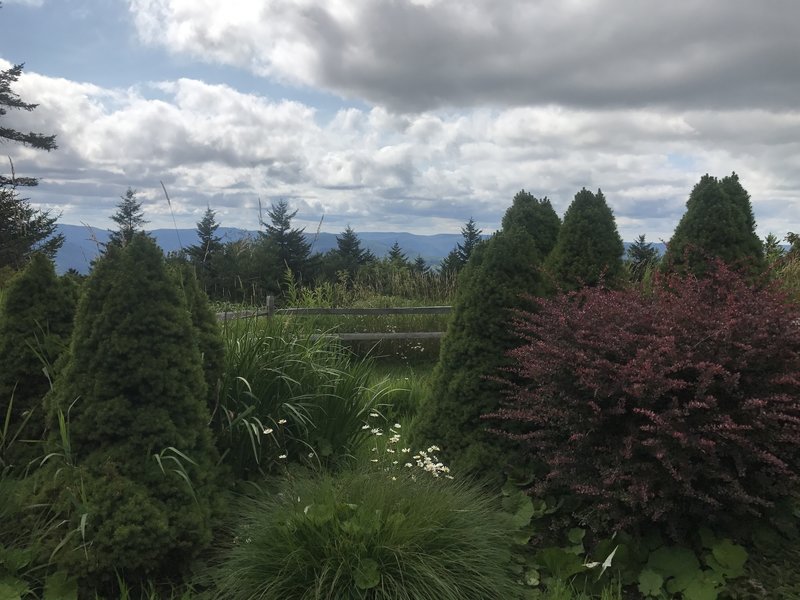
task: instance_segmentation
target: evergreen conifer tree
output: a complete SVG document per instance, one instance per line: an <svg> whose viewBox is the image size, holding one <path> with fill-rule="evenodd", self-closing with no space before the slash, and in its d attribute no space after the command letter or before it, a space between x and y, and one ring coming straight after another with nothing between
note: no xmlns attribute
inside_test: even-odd
<svg viewBox="0 0 800 600"><path fill-rule="evenodd" d="M473 251L482 240L482 231L478 229L472 217L470 218L461 231L463 243L457 244L457 253L461 266L465 265L468 261Z"/></svg>
<svg viewBox="0 0 800 600"><path fill-rule="evenodd" d="M43 432L45 420L42 403L54 377L56 363L69 342L77 298L77 289L68 281L59 279L50 260L42 254L34 254L27 266L12 279L5 291L0 309L0 418L11 417L6 424L9 434L13 431L17 442L8 448L9 454L0 458L0 464L21 463L40 454L35 448L22 446L22 440L40 440Z"/></svg>
<svg viewBox="0 0 800 600"><path fill-rule="evenodd" d="M392 267L401 268L407 268L409 264L406 254L402 250L398 242L396 240L388 252L387 260Z"/></svg>
<svg viewBox="0 0 800 600"><path fill-rule="evenodd" d="M195 268L198 279L203 289L207 292L213 289L216 283L216 268L223 252L223 246L222 239L216 233L220 225L216 220L216 213L208 206L202 219L197 224L198 244L190 246L185 250L191 263Z"/></svg>
<svg viewBox="0 0 800 600"><path fill-rule="evenodd" d="M440 274L452 276L457 274L463 266L457 248L454 248L442 261L440 264L439 269Z"/></svg>
<svg viewBox="0 0 800 600"><path fill-rule="evenodd" d="M658 263L659 259L658 251L653 247L652 243L646 242L646 236L642 233L634 243L629 246L626 252L627 259L632 279L635 281L642 281L647 271Z"/></svg>
<svg viewBox="0 0 800 600"><path fill-rule="evenodd" d="M360 239L355 231L348 225L344 231L336 237L337 248L329 252L324 261L324 268L330 279L336 278L336 274L343 271L347 273L350 280L354 280L359 269L373 260L374 256L367 250L362 248Z"/></svg>
<svg viewBox="0 0 800 600"><path fill-rule="evenodd" d="M718 258L733 268L741 268L751 272L760 272L764 266L763 247L755 231L755 222L748 194L741 185L737 175L733 174L720 180L707 174L694 186L686 205L686 210L670 240L664 262L666 268L702 275L707 271L709 259Z"/></svg>
<svg viewBox="0 0 800 600"><path fill-rule="evenodd" d="M209 304L207 295L201 288L198 280L192 267L185 263L178 263L173 267L175 277L183 296L194 327L203 364L203 369L208 392L209 410L213 414L218 406L218 390L224 367L224 344L219 323Z"/></svg>
<svg viewBox="0 0 800 600"><path fill-rule="evenodd" d="M63 236L55 234L57 216L48 211L33 209L27 198L22 198L17 191L18 186L35 186L39 182L36 178L16 176L12 162L10 177L0 175L0 269L8 268L14 270L22 269L34 252L44 252L48 257L52 258L64 242ZM12 89L12 85L18 80L22 73L23 65L19 64L0 71L0 118L5 117L9 110L33 111L38 105L23 101ZM0 124L0 141L12 141L37 149L48 151L56 149L56 136L32 132L26 133Z"/></svg>
<svg viewBox="0 0 800 600"><path fill-rule="evenodd" d="M142 231L143 226L149 222L144 217L141 202L136 199L136 190L128 188L125 194L121 197L120 201L117 205L117 211L111 218L119 227L119 229L110 233L108 245L124 246L128 244L136 233Z"/></svg>
<svg viewBox="0 0 800 600"><path fill-rule="evenodd" d="M63 244L65 238L60 234L56 234L57 228L56 223L57 217L46 211L34 209L26 198L21 198L14 186L9 187L0 187L0 269L7 267L14 271L22 269L34 253L42 253L52 259Z"/></svg>
<svg viewBox="0 0 800 600"><path fill-rule="evenodd" d="M259 233L263 248L261 255L262 261L265 257L269 271L277 267L278 273L268 273L267 278L274 277L280 280L287 268L291 270L294 280L299 282L303 280L303 274L307 270L311 249L311 244L305 240L304 229L292 228L291 221L297 215L297 210L290 212L288 202L281 199L277 204L272 204L268 214L270 222L260 221L266 230Z"/></svg>
<svg viewBox="0 0 800 600"><path fill-rule="evenodd" d="M430 269L423 257L418 255L414 262L413 262L411 266L411 270L416 273L422 274L429 273Z"/></svg>
<svg viewBox="0 0 800 600"><path fill-rule="evenodd" d="M555 246L561 225L560 220L547 197L538 199L523 189L514 196L512 205L506 212L502 221L502 230L507 230L514 226L523 226L533 238L542 257L547 257Z"/></svg>
<svg viewBox="0 0 800 600"><path fill-rule="evenodd" d="M120 575L130 584L185 574L191 562L210 541L214 470L218 457L208 424L207 392L197 335L183 296L166 270L163 254L152 239L138 232L125 247L111 245L95 265L78 306L68 359L48 401L50 422L56 423L58 414L68 415L71 470L53 463L52 469L63 469L58 482L52 473L43 473L43 482L53 482L49 492L55 495L54 506L67 513L73 527L78 527L83 511L88 517L82 525L83 547L62 554L58 561L68 571L81 574L84 585L109 591ZM82 508L78 513L71 509L75 498L81 498Z"/></svg>
<svg viewBox="0 0 800 600"><path fill-rule="evenodd" d="M511 459L508 442L486 431L488 425L480 416L497 410L501 401L500 385L491 378L502 375L501 369L509 364L506 352L520 343L510 327L514 309L531 309L531 302L525 295L541 295L544 291L540 269L541 256L536 243L525 227L515 223L513 216L506 221L508 227L488 240L478 245L460 274L456 297L446 335L442 341L439 360L434 372L430 393L415 422L414 443L439 445L450 466L457 472L479 476L498 482Z"/></svg>
<svg viewBox="0 0 800 600"><path fill-rule="evenodd" d="M562 289L570 290L585 286L596 286L602 279L607 286L614 287L621 283L623 271L622 257L624 252L624 246L617 230L613 214L600 190L595 194L585 189L578 192L566 212L558 236L556 244L547 260L548 270Z"/></svg>

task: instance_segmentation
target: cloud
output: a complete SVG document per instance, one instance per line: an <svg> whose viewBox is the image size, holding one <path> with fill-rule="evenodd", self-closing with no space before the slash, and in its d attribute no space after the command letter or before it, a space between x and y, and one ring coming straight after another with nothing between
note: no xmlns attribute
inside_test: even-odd
<svg viewBox="0 0 800 600"><path fill-rule="evenodd" d="M401 113L382 107L342 109L329 118L300 102L277 100L191 79L144 84L128 89L113 89L25 72L15 89L25 101L40 103L35 112L13 112L3 118L6 126L58 134L59 149L47 154L7 143L1 150L12 155L19 174L42 177L41 187L29 191L34 202L63 210L62 222L106 226L118 200L128 186L139 189L152 227L171 226L171 217L159 182L166 184L179 225L192 228L210 204L225 225L256 228L258 204L286 197L298 212L299 224L314 228L324 213L326 230L341 231L348 223L358 230L403 230L421 233L456 232L471 215L486 232L496 228L513 195L522 187L538 196L549 196L561 214L581 187L602 188L615 213L625 240L646 232L651 239L669 238L693 185L706 172L721 176L736 170L753 197L754 209L762 234L800 229L800 110L729 109L585 108L552 105Z"/></svg>
<svg viewBox="0 0 800 600"><path fill-rule="evenodd" d="M565 0L561 2L471 0L282 0L221 3L216 0L129 0L129 7L142 41L213 63L234 66L286 82L318 88L401 111L417 112L444 107L547 105L593 108L657 107L675 109L760 107L777 111L793 107L800 92L800 40L796 25L800 20L800 5L794 0L776 0L767 6L747 0L644 2L637 0Z"/></svg>

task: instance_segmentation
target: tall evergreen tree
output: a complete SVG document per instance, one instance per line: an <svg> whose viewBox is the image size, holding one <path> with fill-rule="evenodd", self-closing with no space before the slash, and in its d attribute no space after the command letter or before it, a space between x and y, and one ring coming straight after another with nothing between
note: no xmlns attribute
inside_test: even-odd
<svg viewBox="0 0 800 600"><path fill-rule="evenodd" d="M560 220L547 197L538 199L523 189L514 196L512 205L506 212L502 221L502 230L507 230L514 226L521 226L532 236L542 257L547 257L555 246L561 225Z"/></svg>
<svg viewBox="0 0 800 600"><path fill-rule="evenodd" d="M77 297L77 288L69 281L59 279L50 260L44 254L34 254L27 266L12 279L5 291L0 309L0 419L10 413L10 419L7 423L9 435L14 431L17 442L8 448L9 454L0 458L0 469L14 462L21 463L42 453L36 449L23 446L23 440L40 440L44 427L42 401L52 382L56 363L69 342Z"/></svg>
<svg viewBox="0 0 800 600"><path fill-rule="evenodd" d="M409 264L406 254L402 250L398 242L396 240L388 252L387 261L393 266L399 268L407 268Z"/></svg>
<svg viewBox="0 0 800 600"><path fill-rule="evenodd" d="M471 217L461 230L463 243L457 244L457 252L459 260L462 266L467 263L471 255L477 246L482 240L482 231L478 229L472 217Z"/></svg>
<svg viewBox="0 0 800 600"><path fill-rule="evenodd" d="M150 221L145 220L141 202L136 199L136 190L128 188L125 194L121 196L120 201L117 205L117 212L110 218L119 226L118 230L111 232L109 239L108 245L125 246L130 242L136 233L142 231L143 226Z"/></svg>
<svg viewBox="0 0 800 600"><path fill-rule="evenodd" d="M626 255L632 279L639 282L642 281L647 271L656 265L659 260L659 256L658 252L651 243L646 242L646 236L642 233L634 243L629 246L626 252Z"/></svg>
<svg viewBox="0 0 800 600"><path fill-rule="evenodd" d="M58 217L50 212L32 208L28 199L22 198L14 187L0 187L0 269L7 267L14 271L22 269L35 253L41 253L52 259L64 243L64 236L56 233L57 229L56 221Z"/></svg>
<svg viewBox="0 0 800 600"><path fill-rule="evenodd" d="M90 590L100 588L102 596L111 595L118 576L130 584L185 574L193 560L210 541L214 472L218 457L210 431L202 357L187 305L166 268L162 252L152 239L138 232L125 247L112 245L96 263L78 306L68 359L48 401L50 421L56 423L57 411L69 416L71 470L51 462L61 475L43 472L44 492L54 494L53 505L70 512L74 498L81 497L82 509L68 513L69 527L81 527L84 544L78 549L67 548L57 561L67 571L80 574L82 583Z"/></svg>
<svg viewBox="0 0 800 600"><path fill-rule="evenodd" d="M602 279L606 285L613 287L621 283L623 271L622 257L624 252L624 246L617 229L613 214L600 190L595 194L585 189L578 192L566 212L558 236L556 244L547 261L548 270L555 278L557 284L564 290L576 289L584 285L596 286Z"/></svg>
<svg viewBox="0 0 800 600"><path fill-rule="evenodd" d="M16 110L32 111L39 105L25 102L12 90L12 85L17 82L22 73L23 65L19 64L0 71L0 118L5 117L9 109ZM49 151L57 148L55 135L48 135L31 132L25 133L0 124L0 140L6 140L19 143L34 148ZM36 178L16 177L12 173L11 177L0 176L0 187L35 186L37 182Z"/></svg>
<svg viewBox="0 0 800 600"><path fill-rule="evenodd" d="M264 231L260 232L261 240L266 256L262 254L262 258L272 258L278 267L280 273L274 274L280 281L285 270L290 268L295 281L303 281L303 275L307 268L310 256L311 244L305 240L304 229L292 228L291 221L297 215L297 210L290 212L287 200L281 200L276 204L272 204L268 213L269 223L261 221Z"/></svg>
<svg viewBox="0 0 800 600"><path fill-rule="evenodd" d="M733 174L720 180L707 174L694 186L686 205L687 209L680 221L669 243L664 262L666 267L680 271L690 271L698 276L706 272L709 259L719 259L733 267L755 272L762 270L764 266L763 247L755 231L755 222L748 194L741 185L737 175Z"/></svg>
<svg viewBox="0 0 800 600"><path fill-rule="evenodd" d="M457 248L454 248L442 261L440 264L439 269L440 274L451 276L455 275L460 271L463 266Z"/></svg>
<svg viewBox="0 0 800 600"><path fill-rule="evenodd" d="M414 261L411 266L411 270L416 273L422 274L429 273L430 269L423 257L418 255Z"/></svg>
<svg viewBox="0 0 800 600"><path fill-rule="evenodd" d="M766 263L771 266L777 263L786 253L780 242L780 239L772 233L769 233L763 241L763 251Z"/></svg>
<svg viewBox="0 0 800 600"><path fill-rule="evenodd" d="M19 270L25 265L34 252L42 252L52 258L64 242L62 235L55 235L56 229L55 223L58 217L49 211L31 208L29 199L21 197L17 191L19 186L35 186L38 182L37 178L15 176L12 162L10 176L0 175L0 269L5 267L14 270ZM12 89L22 73L23 65L19 64L0 71L0 119L6 116L9 110L33 111L38 105L23 101ZM55 135L49 135L31 132L22 132L6 126L0 120L0 141L16 142L32 148L48 151L56 149Z"/></svg>
<svg viewBox="0 0 800 600"><path fill-rule="evenodd" d="M335 279L338 273L346 272L350 280L354 280L360 268L374 260L374 255L368 250L362 248L360 239L349 224L342 233L336 237L337 247L329 252L323 259L323 268L329 279Z"/></svg>
<svg viewBox="0 0 800 600"><path fill-rule="evenodd" d="M186 251L191 264L195 267L198 279L203 288L207 291L212 288L215 282L215 265L223 251L223 244L221 238L216 233L220 225L216 220L216 213L208 206L202 219L197 224L198 244L188 247Z"/></svg>

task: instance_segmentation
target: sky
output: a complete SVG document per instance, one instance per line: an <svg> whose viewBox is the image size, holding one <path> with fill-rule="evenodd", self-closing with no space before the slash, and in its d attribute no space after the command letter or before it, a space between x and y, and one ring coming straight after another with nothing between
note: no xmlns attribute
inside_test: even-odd
<svg viewBox="0 0 800 600"><path fill-rule="evenodd" d="M580 188L602 189L626 242L644 233L650 241L669 240L694 184L706 173L721 177L736 171L751 198L760 236L800 231L800 3L795 0L671 0L167 0L4 0L0 12L0 69L25 62L24 74L13 88L23 100L40 105L32 112L12 112L1 119L4 126L57 135L58 149L48 153L5 142L0 151L12 159L18 175L40 177L40 185L25 192L35 207L61 212L60 222L111 228L110 217L128 186L137 190L151 228L193 228L210 206L223 226L258 229L259 209L284 198L297 212L294 223L311 231L403 231L420 234L457 233L471 216L485 233L494 232L517 190L548 198L561 216Z"/></svg>

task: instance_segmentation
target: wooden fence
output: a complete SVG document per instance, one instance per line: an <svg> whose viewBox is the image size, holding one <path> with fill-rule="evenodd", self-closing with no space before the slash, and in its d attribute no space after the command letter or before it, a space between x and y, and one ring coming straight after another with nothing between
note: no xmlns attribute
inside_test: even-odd
<svg viewBox="0 0 800 600"><path fill-rule="evenodd" d="M277 315L292 315L301 316L324 315L362 315L366 316L393 315L450 314L451 306L403 307L369 308L289 308L275 309L273 296L268 296L266 306L259 309L241 311L217 313L218 320L225 321L250 317L271 317ZM337 337L343 341L373 341L421 339L438 339L444 336L445 332L441 331L426 332L384 332L323 334Z"/></svg>

